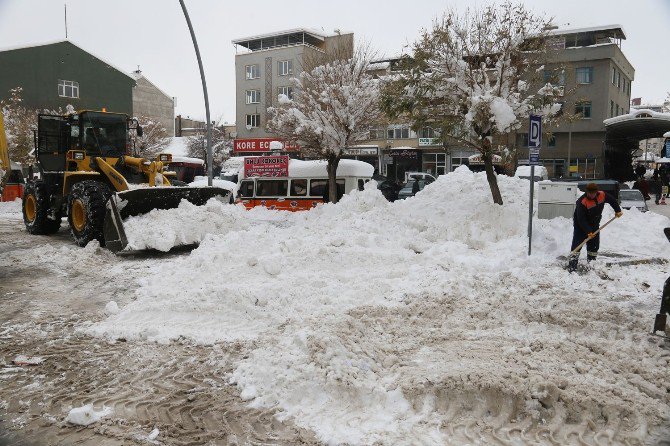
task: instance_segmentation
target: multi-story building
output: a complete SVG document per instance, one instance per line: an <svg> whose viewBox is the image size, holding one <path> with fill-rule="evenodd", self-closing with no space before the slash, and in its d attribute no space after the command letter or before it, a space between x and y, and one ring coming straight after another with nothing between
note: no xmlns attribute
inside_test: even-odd
<svg viewBox="0 0 670 446"><path fill-rule="evenodd" d="M337 49L340 51L353 51L353 34L336 32L331 34L305 28L293 29L232 40L238 51L235 58L236 94L236 135L234 152L239 155L269 152L270 141L278 139L266 131L266 125L270 119L269 108L277 104L279 95L293 96L293 87L290 79L299 75L308 60L315 60L319 54Z"/></svg>
<svg viewBox="0 0 670 446"><path fill-rule="evenodd" d="M559 66L564 70L558 78L567 91L573 92L563 102L564 109L576 115L577 119L571 122L566 122L554 128L545 128L553 133L552 137L544 140L540 155L541 161L548 171L550 177L569 177L598 178L603 175L603 152L605 137L604 119L626 114L630 111L631 88L635 70L621 50L621 41L627 38L620 25L576 29L556 29L551 32L551 46L557 50L554 63L545 66L545 79L555 78L555 67ZM518 133L516 141L520 158L527 158L527 133ZM520 164L527 160L520 159Z"/></svg>
<svg viewBox="0 0 670 446"><path fill-rule="evenodd" d="M175 127L174 110L174 98L163 91L145 77L139 69L130 74L136 80L136 85L132 91L133 111L134 116L143 116L154 119L160 122L167 131L168 136L174 136Z"/></svg>
<svg viewBox="0 0 670 446"><path fill-rule="evenodd" d="M552 63L545 66L544 80L563 84L565 92L573 92L562 100L564 109L577 115L578 119L554 128L544 128L552 132L552 138L545 138L540 156L551 177L577 176L592 178L602 176L605 133L604 119L628 113L634 69L621 50L621 40L627 38L621 26L604 26L591 28L564 30L557 29L550 32L552 47L557 50ZM442 144L432 129L426 128L414 132L408 123L382 123L370 131L370 140L365 143L367 147L379 147L379 172L395 180L403 180L405 172L418 170L436 175L451 171L460 165L469 163L469 157L477 154L472 149L451 141ZM519 163L528 163L528 134L522 131L496 141L499 146L517 149ZM372 66L372 73L380 76L391 72L398 67L399 57L376 61ZM561 70L560 76L556 76L557 69Z"/></svg>

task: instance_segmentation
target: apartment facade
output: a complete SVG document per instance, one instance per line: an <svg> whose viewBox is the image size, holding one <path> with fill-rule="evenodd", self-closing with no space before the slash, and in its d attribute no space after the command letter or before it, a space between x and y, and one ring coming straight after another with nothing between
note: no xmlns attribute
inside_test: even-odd
<svg viewBox="0 0 670 446"><path fill-rule="evenodd" d="M307 60L318 57L318 53L323 53L338 48L353 49L353 33L344 34L337 32L330 34L306 28L299 28L237 39L232 41L238 52L235 59L236 97L236 135L233 152L238 155L251 155L269 152L270 141L279 139L268 132L266 127L271 117L268 108L275 106L280 95L293 96L294 88L290 79L299 76ZM287 151L297 151L298 147L286 145Z"/></svg>
<svg viewBox="0 0 670 446"><path fill-rule="evenodd" d="M604 119L630 113L631 90L635 71L621 49L621 41L627 39L624 30L618 25L568 30L555 30L551 33L552 45L558 50L554 61L545 68L545 79L552 78L554 66L563 66L566 72L558 81L572 94L563 101L564 110L576 114L577 118L574 122L566 122L556 127L543 129L552 131L553 137L544 139L540 155L541 162L547 169L550 177L557 178L564 177L599 178L603 176L603 156L605 136ZM519 132L516 141L520 164L527 163L527 133Z"/></svg>
<svg viewBox="0 0 670 446"><path fill-rule="evenodd" d="M565 123L557 127L544 129L552 132L552 138L544 138L540 156L551 178L574 176L597 179L603 175L603 151L605 136L604 119L628 113L630 109L631 88L635 73L634 69L621 50L621 41L627 37L619 25L568 30L555 30L551 32L551 44L557 50L554 60L544 68L544 81L562 84L565 91L574 92L562 100L564 110L577 114L579 118L570 123ZM477 152L457 142L442 143L432 129L428 128L413 131L408 123L397 122L384 124L370 130L370 140L365 142L366 147L377 147L379 152L378 171L393 180L402 181L407 171L420 171L438 175L451 171L462 165L468 165ZM519 164L528 163L528 135L523 131L509 135L495 142L500 146L516 149ZM390 73L397 68L400 58L377 60L372 66L371 73L379 76ZM555 75L559 66L563 69L559 77Z"/></svg>

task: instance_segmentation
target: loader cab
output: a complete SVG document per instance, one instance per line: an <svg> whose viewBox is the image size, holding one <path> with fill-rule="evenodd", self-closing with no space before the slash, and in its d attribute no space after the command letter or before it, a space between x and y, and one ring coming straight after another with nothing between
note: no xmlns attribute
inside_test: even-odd
<svg viewBox="0 0 670 446"><path fill-rule="evenodd" d="M76 114L62 116L42 114L38 115L38 127L36 144L37 156L41 170L49 172L62 172L66 170L66 155L69 150L84 150L87 155L118 158L126 154L130 148L129 141L129 129L136 129L140 137L142 130L135 120L124 114L93 111L84 111Z"/></svg>

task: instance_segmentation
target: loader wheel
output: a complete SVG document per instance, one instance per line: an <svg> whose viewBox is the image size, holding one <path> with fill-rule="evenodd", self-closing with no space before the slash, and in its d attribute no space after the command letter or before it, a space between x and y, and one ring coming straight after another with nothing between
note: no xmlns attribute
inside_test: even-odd
<svg viewBox="0 0 670 446"><path fill-rule="evenodd" d="M68 197L68 220L72 237L79 246L85 246L92 240L97 239L102 245L104 244L103 231L103 226L105 214L105 205L112 193L111 189L105 184L98 181L87 180L76 183L72 188Z"/></svg>
<svg viewBox="0 0 670 446"><path fill-rule="evenodd" d="M60 227L60 212L55 213L57 218L53 220L48 217L50 208L50 197L49 186L41 181L34 181L28 183L25 187L22 204L23 219L28 232L35 235L47 235L56 233Z"/></svg>

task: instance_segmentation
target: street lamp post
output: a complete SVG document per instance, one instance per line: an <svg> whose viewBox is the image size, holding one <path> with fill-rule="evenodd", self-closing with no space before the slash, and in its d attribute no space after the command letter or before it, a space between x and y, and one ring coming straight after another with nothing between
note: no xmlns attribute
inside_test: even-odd
<svg viewBox="0 0 670 446"><path fill-rule="evenodd" d="M209 103L205 75L197 41L186 7L183 0L179 0L182 9L191 35L195 50L199 67L203 90L206 112L206 117L207 133L206 137L207 153L208 179L208 186L213 186L213 160L211 142L211 125Z"/></svg>

